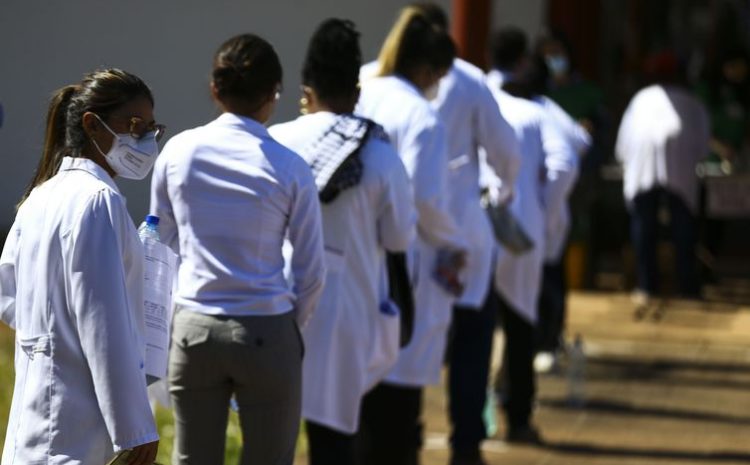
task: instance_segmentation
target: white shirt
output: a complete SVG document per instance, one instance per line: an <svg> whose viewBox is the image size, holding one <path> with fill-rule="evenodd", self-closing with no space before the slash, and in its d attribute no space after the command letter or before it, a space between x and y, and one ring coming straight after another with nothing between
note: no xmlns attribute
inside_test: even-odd
<svg viewBox="0 0 750 465"><path fill-rule="evenodd" d="M162 240L170 245L181 258L175 303L197 312L215 315L250 316L282 314L296 308L300 322L304 322L316 307L324 281L323 243L317 192L309 167L298 155L274 141L264 126L254 120L226 112L209 124L178 134L167 143L156 163L152 181L151 212L162 219L159 226ZM294 290L289 287L284 276L283 241L287 234L296 251L292 266L296 284Z"/></svg>
<svg viewBox="0 0 750 465"><path fill-rule="evenodd" d="M381 278L386 251L406 251L414 238L416 218L408 175L398 155L389 143L371 136L358 154L364 165L362 178L358 185L344 190L333 202L321 204L326 255L326 282L318 308L303 332L306 350L303 368L303 417L350 435L358 430L361 397L394 365L399 349L399 317L381 312L381 306L388 301L388 288ZM336 115L328 112L317 112L268 129L274 138L291 149L300 153L336 122ZM372 358L385 355L386 364Z"/></svg>
<svg viewBox="0 0 750 465"><path fill-rule="evenodd" d="M463 306L481 309L488 291L493 265L492 254L487 252L494 247L495 240L491 225L480 204L479 169L479 151L484 150L487 163L508 187L513 185L521 163L519 145L514 132L499 110L497 104L485 83L485 75L483 71L463 60L456 59L448 74L440 82L438 97L432 103L438 112L447 133L450 205L450 211L469 245L466 269L461 278L467 287L457 303Z"/></svg>
<svg viewBox="0 0 750 465"><path fill-rule="evenodd" d="M520 171L516 180L511 210L534 242L532 250L520 255L514 255L499 245L495 281L498 290L511 307L530 323L535 324L537 320L537 303L541 282L541 274L546 245L546 217L549 210L559 208L564 199L563 193L569 189L575 177L577 155L573 152L556 125L552 123L540 105L531 101L513 97L500 89L501 78L497 73L491 72L488 76L488 83L503 115L514 129L521 146L522 160ZM502 183L485 169L482 174L483 182L496 189Z"/></svg>
<svg viewBox="0 0 750 465"><path fill-rule="evenodd" d="M390 382L416 386L438 383L448 327L451 319L451 308L455 298L443 290L432 277L438 249L443 248L467 250L468 246L452 216L449 206L448 163L444 128L430 104L412 84L398 76L369 78L363 81L357 113L369 118L382 125L403 162L410 177L418 216L418 239L410 249L410 262L415 298L416 315L414 333L410 344L401 351L397 364L385 379Z"/></svg>
<svg viewBox="0 0 750 465"><path fill-rule="evenodd" d="M710 133L707 113L702 103L696 98L678 87L653 85L640 90L630 102L622 118L615 147L617 159L624 165L624 195L629 204L637 194L658 187L663 187L680 196L692 211L697 211L698 186L695 171L696 163L708 154Z"/></svg>
<svg viewBox="0 0 750 465"><path fill-rule="evenodd" d="M144 371L143 248L126 208L124 199L110 176L93 161L83 158L65 158L56 176L35 189L20 208L0 258L0 308L3 320L16 329L15 383L2 464L65 463L100 465L110 460L114 452L157 440L158 436L148 401Z"/></svg>

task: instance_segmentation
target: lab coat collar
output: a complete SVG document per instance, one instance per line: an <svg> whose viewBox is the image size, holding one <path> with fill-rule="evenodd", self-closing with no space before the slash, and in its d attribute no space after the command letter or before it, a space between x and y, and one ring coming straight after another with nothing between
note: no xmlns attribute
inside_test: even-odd
<svg viewBox="0 0 750 465"><path fill-rule="evenodd" d="M103 168L91 159L83 157L64 157L59 168L59 172L78 170L87 172L104 182L117 193L120 194L120 191L113 179Z"/></svg>
<svg viewBox="0 0 750 465"><path fill-rule="evenodd" d="M210 124L217 125L240 128L258 137L270 137L266 127L259 122L251 118L228 112L225 112Z"/></svg>

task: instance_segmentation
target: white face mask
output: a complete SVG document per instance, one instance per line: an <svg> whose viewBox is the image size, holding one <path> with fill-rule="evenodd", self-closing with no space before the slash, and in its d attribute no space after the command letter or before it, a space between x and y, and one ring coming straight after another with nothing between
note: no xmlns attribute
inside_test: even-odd
<svg viewBox="0 0 750 465"><path fill-rule="evenodd" d="M423 95L428 101L432 101L436 99L438 96L439 91L440 87L440 81L438 81L423 91Z"/></svg>
<svg viewBox="0 0 750 465"><path fill-rule="evenodd" d="M113 134L114 138L110 150L105 154L92 138L93 143L106 160L109 165L116 174L126 179L141 180L145 178L152 168L159 153L159 149L155 131L149 132L139 139L129 134L116 134L98 115L94 116Z"/></svg>
<svg viewBox="0 0 750 465"><path fill-rule="evenodd" d="M556 76L562 76L566 75L569 69L569 63L567 57L563 55L550 55L545 60L546 64L552 74Z"/></svg>

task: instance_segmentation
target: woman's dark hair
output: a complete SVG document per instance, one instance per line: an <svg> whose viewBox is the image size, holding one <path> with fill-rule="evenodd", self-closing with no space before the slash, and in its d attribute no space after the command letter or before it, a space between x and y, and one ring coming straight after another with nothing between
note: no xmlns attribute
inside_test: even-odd
<svg viewBox="0 0 750 465"><path fill-rule="evenodd" d="M96 71L86 75L79 84L66 86L56 91L51 99L47 116L43 153L34 177L28 186L20 202L25 200L34 188L54 176L58 170L63 157L68 156L79 157L89 137L83 129L83 115L87 112L95 113L104 119L124 105L138 98L147 98L154 105L153 95L147 85L138 77L122 70L115 68Z"/></svg>
<svg viewBox="0 0 750 465"><path fill-rule="evenodd" d="M260 108L267 99L276 92L282 80L282 67L278 56L272 46L265 40L253 34L242 34L229 39L220 46L215 55L213 66L212 79L219 99L240 102L252 108Z"/></svg>
<svg viewBox="0 0 750 465"><path fill-rule="evenodd" d="M430 2L417 2L410 5L420 9L427 20L435 26L439 27L445 30L448 30L449 21L444 9L436 3Z"/></svg>
<svg viewBox="0 0 750 465"><path fill-rule="evenodd" d="M312 36L302 70L302 83L314 89L321 100L350 97L356 93L359 80L359 74L362 60L358 33L353 22L346 20L332 18L325 21L321 24Z"/></svg>
<svg viewBox="0 0 750 465"><path fill-rule="evenodd" d="M446 30L436 26L427 18L419 7L411 6L403 9L399 17L389 33L381 49L379 57L380 70L378 75L383 76L394 74L409 75L418 66L426 65L435 70L444 70L449 68L452 64L456 54L455 46L450 36Z"/></svg>
<svg viewBox="0 0 750 465"><path fill-rule="evenodd" d="M508 26L496 32L492 40L492 56L493 66L499 70L504 71L512 70L521 60L527 52L528 48L528 41L526 35L521 29L512 26Z"/></svg>

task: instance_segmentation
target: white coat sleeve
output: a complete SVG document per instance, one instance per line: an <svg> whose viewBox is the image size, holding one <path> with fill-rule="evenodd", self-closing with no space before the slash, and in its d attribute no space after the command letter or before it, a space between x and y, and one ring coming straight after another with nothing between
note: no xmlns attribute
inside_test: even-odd
<svg viewBox="0 0 750 465"><path fill-rule="evenodd" d="M592 139L588 132L566 112L566 111L550 98L543 97L545 109L547 110L552 118L558 125L569 144L578 155L582 155L592 146Z"/></svg>
<svg viewBox="0 0 750 465"><path fill-rule="evenodd" d="M0 320L12 328L15 328L15 312L16 290L16 271L15 264L17 252L19 233L15 223L8 234L0 259Z"/></svg>
<svg viewBox="0 0 750 465"><path fill-rule="evenodd" d="M382 155L391 161L388 165L390 169L384 172L377 219L378 234L381 245L387 250L393 252L405 252L414 239L417 214L414 205L410 182L404 166L397 154L389 144L383 144L388 153Z"/></svg>
<svg viewBox="0 0 750 465"><path fill-rule="evenodd" d="M306 169L302 170L292 196L292 208L289 216L288 231L289 241L294 251L292 257L291 270L293 278L296 303L297 320L300 327L304 327L316 308L323 289L325 277L324 252L321 213L317 190L311 173L305 164Z"/></svg>
<svg viewBox="0 0 750 465"><path fill-rule="evenodd" d="M160 219L158 228L161 241L170 247L175 253L179 255L179 242L178 231L171 201L169 197L168 188L168 155L171 145L167 144L161 154L157 159L154 167L151 181L150 214L158 216Z"/></svg>
<svg viewBox="0 0 750 465"><path fill-rule="evenodd" d="M514 186L517 175L520 169L521 161L520 145L513 129L502 114L496 100L487 86L482 84L477 88L476 99L476 119L475 123L477 143L484 149L486 165L494 170L496 176L501 179L506 186Z"/></svg>
<svg viewBox="0 0 750 465"><path fill-rule="evenodd" d="M448 203L448 155L444 128L437 122L428 122L420 128L412 131L411 130L401 145L400 154L411 180L416 208L418 215L417 226L419 235L429 244L437 248L445 248L463 250L467 247L453 218L450 213Z"/></svg>
<svg viewBox="0 0 750 465"><path fill-rule="evenodd" d="M636 124L636 120L633 116L635 112L634 106L634 101L631 101L623 114L619 128L615 145L615 156L619 163L626 166L629 157L633 149L632 144L633 135Z"/></svg>
<svg viewBox="0 0 750 465"><path fill-rule="evenodd" d="M546 223L550 225L559 223L560 219L567 204L567 200L577 180L579 157L570 145L556 124L547 114L541 116L540 127L545 158L546 183L544 193Z"/></svg>
<svg viewBox="0 0 750 465"><path fill-rule="evenodd" d="M158 436L147 396L142 341L137 328L135 312L143 312L143 308L131 308L142 302L131 302L126 288L125 251L123 232L132 224L121 198L115 194L107 191L101 191L94 195L84 210L78 224L70 234L70 253L66 273L70 278L70 308L83 352L88 364L100 410L115 450L126 449L157 440Z"/></svg>

